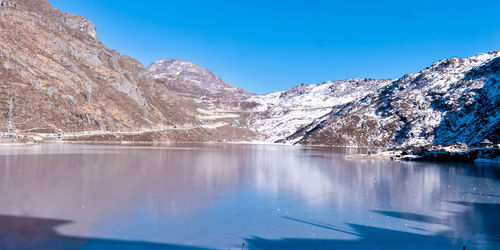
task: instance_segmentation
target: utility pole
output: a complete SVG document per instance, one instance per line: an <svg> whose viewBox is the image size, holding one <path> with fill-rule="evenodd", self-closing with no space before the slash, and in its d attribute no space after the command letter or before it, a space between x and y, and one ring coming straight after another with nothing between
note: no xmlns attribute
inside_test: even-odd
<svg viewBox="0 0 500 250"><path fill-rule="evenodd" d="M8 119L7 125L8 127L8 132L10 135L10 131L12 126L12 120L13 104L13 98L11 97L9 102Z"/></svg>

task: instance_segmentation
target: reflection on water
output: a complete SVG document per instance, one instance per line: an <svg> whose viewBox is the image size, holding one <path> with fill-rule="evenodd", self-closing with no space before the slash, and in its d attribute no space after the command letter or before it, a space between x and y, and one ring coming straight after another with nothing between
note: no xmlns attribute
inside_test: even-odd
<svg viewBox="0 0 500 250"><path fill-rule="evenodd" d="M346 153L356 153L354 149L319 149L279 146L235 145L203 145L171 147L143 147L68 145L43 145L27 147L0 147L0 199L0 242L10 242L5 247L16 248L34 246L28 244L48 244L53 247L64 243L71 247L90 244L96 249L111 245L124 249L144 243L144 248L205 247L241 248L243 244L251 248L285 248L310 246L316 248L339 246L344 248L370 246L399 248L403 246L448 248L466 246L470 249L497 248L500 243L499 207L500 199L500 170L494 166L418 164L377 161L356 161L343 159Z"/></svg>

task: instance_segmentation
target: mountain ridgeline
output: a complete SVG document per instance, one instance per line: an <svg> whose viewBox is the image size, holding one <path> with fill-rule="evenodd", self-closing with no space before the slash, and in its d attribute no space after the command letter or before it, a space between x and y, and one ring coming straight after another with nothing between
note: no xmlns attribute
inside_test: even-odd
<svg viewBox="0 0 500 250"><path fill-rule="evenodd" d="M399 79L353 79L309 85L303 84L289 90L261 95L248 93L223 81L212 72L193 63L181 60L163 59L153 63L147 68L134 59L107 48L98 40L96 28L88 19L54 9L45 0L0 0L0 123L2 131L26 131L42 133L86 134L77 140L94 140L185 142L259 141L306 145L370 147L402 147L432 144L463 143L474 145L485 139L498 143L500 139L500 51L495 51L466 58L452 58L439 61L418 73L408 74Z"/></svg>

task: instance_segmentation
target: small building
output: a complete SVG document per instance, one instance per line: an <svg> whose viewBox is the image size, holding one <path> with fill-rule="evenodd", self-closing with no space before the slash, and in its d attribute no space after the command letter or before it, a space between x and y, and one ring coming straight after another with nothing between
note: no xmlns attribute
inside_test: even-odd
<svg viewBox="0 0 500 250"><path fill-rule="evenodd" d="M43 137L42 137L38 135L35 135L33 137L32 136L33 142L38 143L42 143L43 141Z"/></svg>
<svg viewBox="0 0 500 250"><path fill-rule="evenodd" d="M493 143L487 139L485 139L479 143L480 147L482 147L489 148L493 146Z"/></svg>

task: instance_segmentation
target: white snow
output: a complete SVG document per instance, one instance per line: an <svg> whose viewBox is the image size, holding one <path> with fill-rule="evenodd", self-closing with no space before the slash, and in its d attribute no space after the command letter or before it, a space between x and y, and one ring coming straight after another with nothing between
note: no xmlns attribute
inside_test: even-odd
<svg viewBox="0 0 500 250"><path fill-rule="evenodd" d="M362 131L367 121L375 124L377 132L368 134L368 141L385 141L390 138L392 143L388 147L414 146L453 141L471 144L476 142L474 138L485 133L500 122L500 109L496 109L489 117L486 124L479 128L469 125L478 124L477 117L479 111L477 103L480 98L491 100L489 106L495 106L500 94L500 72L488 72L475 77L470 75L500 56L500 50L467 58L453 58L437 61L429 67L417 73L408 74L397 80L355 79L327 82L309 85L303 84L288 90L261 95L243 95L243 100L257 105L249 110L218 110L215 106L197 110L199 120L214 120L228 118L240 118L238 114L249 113L247 127L260 135L259 141L272 142L281 141L292 145L302 139L306 132L325 121L329 121L327 129L338 131L355 122L355 128ZM236 88L222 81L211 72L192 63L180 60L163 59L149 66L155 78L167 78L173 75L186 79L215 93L220 89L227 90ZM355 136L344 134L342 138L348 142L346 146L362 146ZM481 96L477 93L486 88ZM462 111L460 118L454 117Z"/></svg>
<svg viewBox="0 0 500 250"><path fill-rule="evenodd" d="M369 94L373 94L379 89L389 84L393 80L353 79L352 80L334 81L311 85L300 85L295 88L279 92L254 96L249 100L258 103L258 106L254 109L249 122L250 126L256 131L262 134L266 141L273 142L290 136L302 127L312 123L317 122L321 119L326 119L329 114L339 109L343 106L351 102L360 100Z"/></svg>

